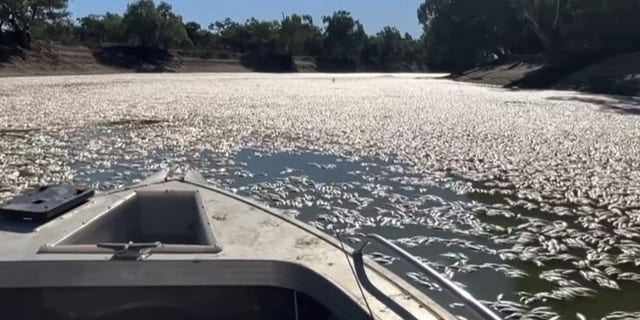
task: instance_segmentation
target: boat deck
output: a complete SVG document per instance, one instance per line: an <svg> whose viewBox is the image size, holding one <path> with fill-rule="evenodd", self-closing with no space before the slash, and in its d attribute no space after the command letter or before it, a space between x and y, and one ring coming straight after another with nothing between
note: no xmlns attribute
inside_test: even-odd
<svg viewBox="0 0 640 320"><path fill-rule="evenodd" d="M207 215L204 223L213 226L215 241L222 249L219 253L199 252L167 253L160 250L151 254L143 261L116 262L127 264L131 276L111 279L112 284L143 285L153 279L162 278L166 281L172 282L163 272L178 272L186 264L205 263L207 270L199 269L191 276L184 274L180 281L198 283L197 273L205 273L209 271L217 276L206 281L229 284L243 280L239 270L245 270L244 276L253 273L252 279L243 279L260 282L281 281L268 276L267 271L285 271L288 267L291 273L295 273L291 266L298 266L327 280L342 291L368 313L368 308L379 319L406 319L406 314L389 306L388 298L418 319L455 319L451 314L405 281L369 259L364 259L368 278L385 296L375 296L366 291L362 292L351 265L351 261L341 249L341 244L317 230L244 198L208 186L196 177L187 182L159 180L145 185L96 197L80 207L41 226L34 228L33 224L0 220L0 270L5 276L0 279L0 288L23 286L22 281L36 276L39 285L58 286L64 277L51 274L49 279L40 268L29 269L26 262L59 263L67 261L81 261L94 264L97 271L102 264L108 270L109 260L114 254L108 250L85 253L47 251L47 248L55 247L109 211L116 204L124 202L138 193L153 192L197 192L205 207ZM94 281L97 276L89 274L76 274L76 281ZM298 282L310 277L301 271L295 279L290 277L285 281ZM14 270L19 263L22 270ZM161 262L168 263L163 268ZM168 221L162 223L180 223Z"/></svg>

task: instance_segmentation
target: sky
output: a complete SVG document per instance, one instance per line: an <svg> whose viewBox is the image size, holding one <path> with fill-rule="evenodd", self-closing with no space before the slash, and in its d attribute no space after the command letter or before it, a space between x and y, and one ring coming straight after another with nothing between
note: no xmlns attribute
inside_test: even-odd
<svg viewBox="0 0 640 320"><path fill-rule="evenodd" d="M280 20L283 13L287 15L295 13L312 15L316 24L321 26L321 17L339 10L344 10L348 11L363 24L368 34L375 34L385 26L393 26L397 28L403 33L407 32L414 36L421 34L421 27L418 22L416 11L423 0L165 0L172 4L175 12L183 16L184 22L195 21L199 23L205 28L212 22L223 20L228 17L233 20L243 22L249 18L254 17L260 20ZM123 13L129 0L71 0L69 9L75 19L90 14L101 14L106 12Z"/></svg>

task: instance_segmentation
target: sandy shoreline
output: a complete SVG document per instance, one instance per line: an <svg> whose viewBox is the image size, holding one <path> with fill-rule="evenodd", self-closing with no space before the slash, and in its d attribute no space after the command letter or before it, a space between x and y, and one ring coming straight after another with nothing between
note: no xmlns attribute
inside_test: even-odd
<svg viewBox="0 0 640 320"><path fill-rule="evenodd" d="M528 63L518 61L473 69L453 78L458 81L487 84L511 88L534 89L570 90L613 95L636 96L640 94L640 53L632 53L614 57L586 67L576 72L567 73L559 72L542 64Z"/></svg>

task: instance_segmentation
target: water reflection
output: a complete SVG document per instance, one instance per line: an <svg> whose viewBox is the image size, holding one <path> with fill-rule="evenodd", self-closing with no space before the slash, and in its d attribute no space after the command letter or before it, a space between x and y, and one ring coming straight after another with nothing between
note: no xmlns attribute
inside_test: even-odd
<svg viewBox="0 0 640 320"><path fill-rule="evenodd" d="M159 153L155 166L136 156L110 160L116 165L107 167L84 160L72 164L77 181L91 182L99 189L108 190L137 182L151 172L147 168L174 168L181 172L193 167L202 172L210 183L258 200L298 218L332 235L339 233L347 244L355 246L364 234L377 233L393 240L443 274L447 275L477 297L517 318L526 316L550 319L554 317L573 318L579 313L589 318L600 318L614 311L633 311L638 309L625 295L640 293L637 282L617 281L620 290L604 289L593 282L606 279L588 266L579 266L589 247L578 248L565 238L569 235L579 236L585 231L572 215L551 215L516 199L493 194L478 186L454 177L435 177L413 172L392 160L384 161L326 154L319 152L291 152L271 153L259 150L245 149L231 156L200 152L195 156L188 157L179 152L173 153L165 150ZM442 292L428 279L402 261L394 259L391 253L370 247L368 251L377 260L395 272L416 283L432 298L451 308L453 312L470 319L474 318L453 298ZM593 272L594 281L586 281L582 272ZM620 264L618 273L635 271Z"/></svg>

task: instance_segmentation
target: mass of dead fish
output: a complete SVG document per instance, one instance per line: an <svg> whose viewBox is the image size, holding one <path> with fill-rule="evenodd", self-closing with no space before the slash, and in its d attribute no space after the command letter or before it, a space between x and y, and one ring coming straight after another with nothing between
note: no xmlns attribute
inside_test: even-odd
<svg viewBox="0 0 640 320"><path fill-rule="evenodd" d="M562 303L580 310L580 303L597 303L599 297L622 292L632 297L640 291L640 122L636 117L605 112L592 105L577 101L549 99L549 92L510 92L438 80L418 80L403 76L378 78L344 75L340 82L321 81L325 75L123 75L0 79L0 203L30 187L65 181L91 185L100 191L116 189L135 183L158 170L170 168L177 174L193 167L201 171L210 183L262 201L331 234L343 234L345 241L356 244L365 232L382 233L415 254L427 264L462 285L473 286L473 274L500 283L518 283L519 279L539 281L544 289L502 287L484 288L486 303L511 319L640 319L640 312L615 310L603 303L597 315L584 312L560 313L552 307ZM403 274L429 290L438 291L442 289L422 274L411 271ZM371 258L391 267L399 263L393 254L371 251ZM640 310L631 297L624 310ZM285 153L292 163L278 160ZM460 308L457 302L452 302L452 311ZM506 103L515 100L523 102L517 105Z"/></svg>

